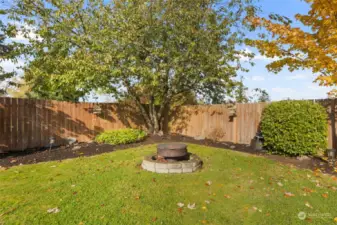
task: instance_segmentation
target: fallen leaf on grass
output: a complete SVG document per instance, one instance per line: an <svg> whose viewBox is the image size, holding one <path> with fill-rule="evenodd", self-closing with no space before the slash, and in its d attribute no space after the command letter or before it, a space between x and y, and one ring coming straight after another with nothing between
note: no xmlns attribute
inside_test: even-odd
<svg viewBox="0 0 337 225"><path fill-rule="evenodd" d="M323 196L321 197L328 198L328 194L326 193L325 193L321 195Z"/></svg>
<svg viewBox="0 0 337 225"><path fill-rule="evenodd" d="M50 213L56 213L60 212L60 208L59 210L56 206L55 208L48 209L47 212Z"/></svg>
<svg viewBox="0 0 337 225"><path fill-rule="evenodd" d="M304 187L303 190L304 191L308 193L312 193L315 192L314 190Z"/></svg>
<svg viewBox="0 0 337 225"><path fill-rule="evenodd" d="M295 195L290 192L285 192L284 195L286 197L294 197Z"/></svg>
<svg viewBox="0 0 337 225"><path fill-rule="evenodd" d="M306 206L312 209L313 208L308 201L307 203L306 201L305 206Z"/></svg>
<svg viewBox="0 0 337 225"><path fill-rule="evenodd" d="M224 195L225 198L230 199L232 197L229 195Z"/></svg>
<svg viewBox="0 0 337 225"><path fill-rule="evenodd" d="M280 182L276 183L279 184L277 185L282 187L284 185Z"/></svg>
<svg viewBox="0 0 337 225"><path fill-rule="evenodd" d="M312 221L312 220L313 219L309 218L304 219L309 223L313 222Z"/></svg>
<svg viewBox="0 0 337 225"><path fill-rule="evenodd" d="M182 213L183 212L183 208L178 208L178 213Z"/></svg>
<svg viewBox="0 0 337 225"><path fill-rule="evenodd" d="M202 220L201 223L203 224L207 224L208 223L207 220Z"/></svg>
<svg viewBox="0 0 337 225"><path fill-rule="evenodd" d="M9 169L6 167L0 166L0 171L3 171Z"/></svg>
<svg viewBox="0 0 337 225"><path fill-rule="evenodd" d="M335 223L337 223L337 217L335 217L334 220Z"/></svg>
<svg viewBox="0 0 337 225"><path fill-rule="evenodd" d="M153 217L155 218L152 218L152 222L156 222L157 221L157 217Z"/></svg>
<svg viewBox="0 0 337 225"><path fill-rule="evenodd" d="M184 206L184 203L179 202L179 203L176 204L181 208Z"/></svg>
<svg viewBox="0 0 337 225"><path fill-rule="evenodd" d="M187 207L188 208L192 210L196 208L196 204L195 203L191 204L189 203Z"/></svg>
<svg viewBox="0 0 337 225"><path fill-rule="evenodd" d="M136 196L135 199L138 200L140 199L140 196Z"/></svg>
<svg viewBox="0 0 337 225"><path fill-rule="evenodd" d="M207 186L210 186L212 183L212 181L208 181L204 184Z"/></svg>
<svg viewBox="0 0 337 225"><path fill-rule="evenodd" d="M253 210L255 211L262 212L262 209L258 209L257 207L253 206Z"/></svg>

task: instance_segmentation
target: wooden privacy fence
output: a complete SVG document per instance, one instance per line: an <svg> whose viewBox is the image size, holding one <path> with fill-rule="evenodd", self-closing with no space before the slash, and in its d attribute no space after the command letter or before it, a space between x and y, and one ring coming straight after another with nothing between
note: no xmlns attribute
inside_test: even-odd
<svg viewBox="0 0 337 225"><path fill-rule="evenodd" d="M259 128L263 109L269 104L267 103L248 103L244 104L236 104L236 116L231 118L229 108L225 105L209 105L187 106L183 107L179 111L177 116L171 118L170 131L176 133L201 139L205 138L222 142L227 142L243 144L251 144ZM314 101L325 107L328 115L328 148L337 148L336 125L336 107L337 99L321 99L319 100L308 100L310 101Z"/></svg>
<svg viewBox="0 0 337 225"><path fill-rule="evenodd" d="M27 99L5 98L0 98L0 151L6 151L23 150L29 148L41 147L48 146L51 137L55 138L57 144L64 144L66 138L75 137L78 141L83 142L91 141L97 134L105 130L118 129L128 127L145 127L142 118L137 109L129 105L106 103L101 104L93 103L75 103ZM209 105L187 106L182 107L167 115L166 119L167 123L167 131L201 139L205 138L223 142L228 142L244 144L250 144L259 128L260 121L262 112L267 103L253 103L251 104L236 104L236 117L231 117L229 109L226 105ZM336 100L316 100L326 108L329 116L328 124L329 130L329 147L337 147L336 140L336 124L335 112ZM94 110L97 106L101 109L101 113L95 115Z"/></svg>
<svg viewBox="0 0 337 225"><path fill-rule="evenodd" d="M135 110L128 106L112 104L78 103L38 100L10 98L0 98L0 151L17 150L23 150L29 148L42 147L47 146L50 142L50 137L54 137L57 144L64 144L66 138L75 137L78 141L85 142L90 141L99 133L105 130L112 129L118 129L133 126L131 127L141 126L141 119L134 114L132 116L128 115ZM99 115L94 114L93 110L96 104L102 109L102 113Z"/></svg>

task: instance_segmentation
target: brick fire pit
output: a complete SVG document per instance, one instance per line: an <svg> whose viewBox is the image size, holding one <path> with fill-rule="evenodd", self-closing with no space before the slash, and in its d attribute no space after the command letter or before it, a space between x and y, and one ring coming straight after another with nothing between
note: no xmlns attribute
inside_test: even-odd
<svg viewBox="0 0 337 225"><path fill-rule="evenodd" d="M142 168L149 171L159 173L190 173L195 171L200 168L201 168L202 164L201 160L198 156L194 154L188 153L186 144L176 143L168 143L166 144L159 144L157 147L157 155L152 155L144 157L142 164Z"/></svg>

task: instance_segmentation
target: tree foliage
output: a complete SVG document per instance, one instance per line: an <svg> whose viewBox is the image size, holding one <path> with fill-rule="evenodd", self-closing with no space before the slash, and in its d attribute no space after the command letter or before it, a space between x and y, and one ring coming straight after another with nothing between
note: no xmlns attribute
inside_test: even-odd
<svg viewBox="0 0 337 225"><path fill-rule="evenodd" d="M155 132L161 131L164 114L178 96L192 93L196 96L218 100L229 94L235 83L234 79L238 70L244 70L240 64L240 57L246 54L237 48L244 40L244 30L249 27L245 19L255 14L254 0L232 0L224 2L212 0L186 0L182 1L164 0L153 1L141 0L117 0L108 2L101 0L75 0L71 1L55 0L51 1L39 0L17 0L11 10L11 18L27 25L21 30L30 40L30 44L21 51L33 59L25 69L25 81L32 86L33 91L46 98L76 101L93 90L98 89L110 94L117 99L132 99L138 107L150 131ZM40 38L30 38L31 27ZM218 94L212 96L216 89Z"/></svg>
<svg viewBox="0 0 337 225"><path fill-rule="evenodd" d="M15 45L11 43L6 43L6 38L13 36L13 34L12 29L5 24L0 19L0 63L5 61L9 61L11 60L15 62ZM0 95L2 95L6 93L8 87L10 87L14 85L14 84L16 84L9 79L13 77L16 75L15 71L5 71L3 67L0 64L0 84L1 82L2 86L0 89ZM5 14L6 12L0 8L0 16ZM1 7L1 2L0 5Z"/></svg>
<svg viewBox="0 0 337 225"><path fill-rule="evenodd" d="M263 89L259 88L255 88L251 90L249 90L249 88L244 85L243 81L243 77L241 77L239 82L237 84L233 90L234 94L234 100L236 103L263 102L268 102L270 101L270 97L267 91Z"/></svg>
<svg viewBox="0 0 337 225"><path fill-rule="evenodd" d="M269 94L266 90L260 88L257 88L253 89L254 94L253 95L251 98L251 101L256 102L270 102L271 100Z"/></svg>
<svg viewBox="0 0 337 225"><path fill-rule="evenodd" d="M288 66L289 70L293 71L297 69L310 69L319 75L316 80L321 85L329 86L337 84L337 47L336 43L337 37L337 2L333 0L305 0L310 6L309 12L305 14L297 14L295 18L299 22L305 27L310 29L302 29L292 25L292 21L285 17L278 15L270 15L269 18L251 18L252 25L259 27L263 27L273 35L261 35L261 40L254 40L249 42L249 44L258 48L261 54L271 58L275 57L277 60L267 65L268 70L278 73L284 66Z"/></svg>

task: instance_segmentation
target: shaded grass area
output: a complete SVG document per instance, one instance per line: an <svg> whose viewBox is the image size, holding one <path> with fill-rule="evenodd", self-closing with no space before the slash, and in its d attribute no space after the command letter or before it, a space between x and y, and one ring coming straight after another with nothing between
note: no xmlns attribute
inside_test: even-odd
<svg viewBox="0 0 337 225"><path fill-rule="evenodd" d="M9 224L172 224L304 224L310 222L317 224L333 224L337 213L335 209L337 201L337 183L336 178L307 170L302 170L279 164L271 160L238 152L190 144L189 151L199 155L204 162L203 170L190 174L156 174L142 170L139 166L144 156L156 151L155 145L151 145L89 157L84 157L57 162L51 162L13 167L0 172L0 223ZM303 221L298 218L298 212L305 212L307 216ZM57 213L47 213L48 209L57 207L61 211ZM188 203L196 203L195 209L187 208ZM186 205L180 209L176 204L180 202Z"/></svg>

